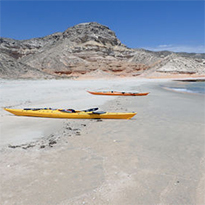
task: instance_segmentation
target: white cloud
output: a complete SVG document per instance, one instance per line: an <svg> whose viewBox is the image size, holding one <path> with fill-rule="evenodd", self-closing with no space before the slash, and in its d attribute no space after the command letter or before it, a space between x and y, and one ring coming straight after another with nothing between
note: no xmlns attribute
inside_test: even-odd
<svg viewBox="0 0 205 205"><path fill-rule="evenodd" d="M166 48L172 46L171 44L169 45L165 45L167 44L163 45L160 45L157 47L162 48Z"/></svg>
<svg viewBox="0 0 205 205"><path fill-rule="evenodd" d="M145 47L144 49L155 51L164 51L164 50L177 52L181 52L196 53L205 53L205 46L201 45L199 46L195 46L179 45L174 45L168 44L170 45L161 45L154 47Z"/></svg>

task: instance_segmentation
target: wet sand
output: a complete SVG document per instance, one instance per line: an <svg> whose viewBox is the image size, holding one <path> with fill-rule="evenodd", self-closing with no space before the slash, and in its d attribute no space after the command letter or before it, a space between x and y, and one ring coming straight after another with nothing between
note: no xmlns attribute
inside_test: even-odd
<svg viewBox="0 0 205 205"><path fill-rule="evenodd" d="M96 96L92 99L95 103L91 106L100 105L101 110L123 112L137 111L137 115L130 120L60 120L61 123L38 139L34 138L28 142L22 138L20 143L13 143L10 147L6 146L6 140L2 144L0 160L1 168L1 204L61 204L109 204L113 205L136 204L148 205L153 204L205 204L204 196L205 172L205 159L204 155L205 141L204 135L205 109L204 111L205 101L204 95L179 93L163 89L162 86L169 84L169 80L143 80L140 87L145 91L150 91L149 96L139 97L115 97L107 100L102 96ZM112 86L119 89L125 87L130 90L139 90L139 82L135 79L118 81L106 81L106 87ZM52 97L48 98L51 105L59 106L60 101L56 102ZM21 118L2 113L1 118ZM43 105L38 98L35 103L31 97L31 105L38 104ZM52 128L55 123L46 122L42 125ZM95 83L95 87L102 88L104 84L103 79L100 86ZM77 109L85 104L79 103ZM21 135L16 127L16 134ZM37 129L41 130L38 123ZM82 93L83 89L77 90Z"/></svg>

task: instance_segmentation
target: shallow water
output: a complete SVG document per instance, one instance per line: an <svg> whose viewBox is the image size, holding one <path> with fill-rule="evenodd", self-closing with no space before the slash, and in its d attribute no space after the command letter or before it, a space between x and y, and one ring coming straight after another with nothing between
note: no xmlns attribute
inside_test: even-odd
<svg viewBox="0 0 205 205"><path fill-rule="evenodd" d="M179 92L190 93L201 94L205 94L205 82L174 82L167 87L166 88Z"/></svg>

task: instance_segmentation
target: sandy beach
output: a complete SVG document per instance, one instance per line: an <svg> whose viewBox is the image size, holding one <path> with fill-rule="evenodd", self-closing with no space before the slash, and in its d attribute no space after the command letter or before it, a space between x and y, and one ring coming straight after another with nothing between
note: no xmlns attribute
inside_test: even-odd
<svg viewBox="0 0 205 205"><path fill-rule="evenodd" d="M117 78L118 79L50 80L1 80L1 92L0 105L1 124L0 153L1 193L0 204L7 205L17 204L22 205L64 205L71 204L78 205L82 204L105 205L131 205L135 204L144 205L161 204L159 205L172 204L201 205L205 204L204 194L205 190L205 158L204 154L205 146L204 128L205 118L205 96L201 94L184 93L176 92L164 88L176 83L168 79ZM28 107L43 107L83 109L97 107L104 111L123 112L137 112L136 116L130 120L87 120L55 119L24 117L17 117L3 110L3 107L21 108ZM139 97L118 97L89 95L86 90L110 90L150 92L149 96Z"/></svg>

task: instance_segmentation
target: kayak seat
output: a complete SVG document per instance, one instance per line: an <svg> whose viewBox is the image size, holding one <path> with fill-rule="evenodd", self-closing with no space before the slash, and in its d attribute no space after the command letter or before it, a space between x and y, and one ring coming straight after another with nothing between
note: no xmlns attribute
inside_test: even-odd
<svg viewBox="0 0 205 205"><path fill-rule="evenodd" d="M98 110L98 108L89 108L91 109L81 110L85 112L90 112Z"/></svg>
<svg viewBox="0 0 205 205"><path fill-rule="evenodd" d="M77 112L73 109L59 109L59 111L69 113L74 113Z"/></svg>

